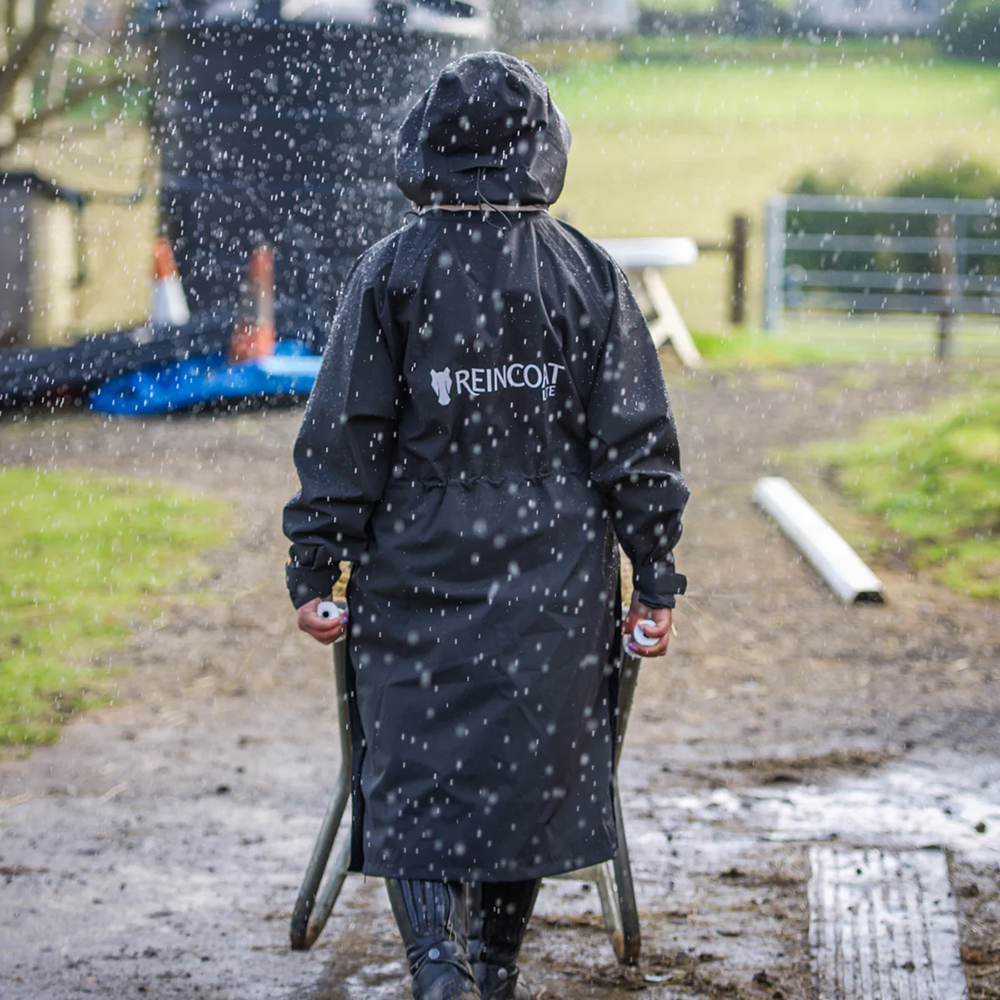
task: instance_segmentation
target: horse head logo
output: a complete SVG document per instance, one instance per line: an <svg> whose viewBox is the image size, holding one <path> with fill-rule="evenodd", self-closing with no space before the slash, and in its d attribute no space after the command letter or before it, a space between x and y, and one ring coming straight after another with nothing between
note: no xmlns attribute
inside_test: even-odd
<svg viewBox="0 0 1000 1000"><path fill-rule="evenodd" d="M440 371L431 370L431 386L437 395L439 404L444 407L449 404L451 400L452 379L450 368L446 368Z"/></svg>

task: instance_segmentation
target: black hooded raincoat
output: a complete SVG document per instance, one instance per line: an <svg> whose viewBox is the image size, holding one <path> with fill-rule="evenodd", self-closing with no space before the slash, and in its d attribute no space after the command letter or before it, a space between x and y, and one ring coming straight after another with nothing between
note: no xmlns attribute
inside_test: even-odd
<svg viewBox="0 0 1000 1000"><path fill-rule="evenodd" d="M347 281L294 453L302 490L286 505L284 526L292 543L287 578L295 606L330 593L341 560L350 560L348 665L354 756L353 870L386 877L497 881L534 879L611 858L617 846L611 801L619 601L617 540L633 562L635 588L651 607L671 606L686 581L675 572L672 554L688 492L680 472L676 433L655 349L623 275L602 249L545 211L446 210L459 205L545 206L562 188L570 135L540 76L513 57L487 52L451 64L408 116L398 136L397 182L422 213L360 257Z"/></svg>

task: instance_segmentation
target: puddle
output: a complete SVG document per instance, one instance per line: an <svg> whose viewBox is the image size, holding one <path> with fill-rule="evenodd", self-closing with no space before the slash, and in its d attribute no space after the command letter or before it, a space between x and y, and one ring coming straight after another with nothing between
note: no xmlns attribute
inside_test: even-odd
<svg viewBox="0 0 1000 1000"><path fill-rule="evenodd" d="M651 796L648 801L661 823L670 826L674 841L704 838L703 824L746 832L755 831L761 840L804 841L837 839L851 843L898 847L939 846L956 850L970 861L988 861L1000 857L1000 766L994 757L939 754L932 760L911 759L894 763L865 776L841 776L830 783L734 790L718 789L706 792Z"/></svg>

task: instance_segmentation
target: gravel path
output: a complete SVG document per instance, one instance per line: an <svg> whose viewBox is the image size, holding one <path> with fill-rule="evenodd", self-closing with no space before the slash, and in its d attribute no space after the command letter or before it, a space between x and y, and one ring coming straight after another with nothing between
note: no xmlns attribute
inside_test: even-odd
<svg viewBox="0 0 1000 1000"><path fill-rule="evenodd" d="M948 846L973 1000L1000 997L1000 682L1000 606L963 600L887 557L875 564L891 597L887 605L842 608L748 498L754 478L772 468L776 454L814 440L845 436L865 416L918 408L961 384L963 376L923 365L687 376L668 370L693 497L679 560L692 582L669 658L644 668L622 771L625 811L643 919L644 962L640 972L620 973L601 928L596 893L580 883L546 882L524 953L531 980L548 997L810 997L806 932L807 844L834 836L851 843ZM57 745L0 761L0 991L4 998L150 997L399 999L408 995L383 890L377 880L350 879L326 934L308 955L287 951L287 921L337 762L327 652L296 632L282 581L281 505L294 489L290 453L299 411L146 421L107 421L80 413L0 425L3 462L94 469L180 484L229 499L239 523L238 544L211 557L216 572L197 594L171 596L159 618L109 659L119 678L120 704L73 721ZM797 467L817 503L824 500L821 474Z"/></svg>

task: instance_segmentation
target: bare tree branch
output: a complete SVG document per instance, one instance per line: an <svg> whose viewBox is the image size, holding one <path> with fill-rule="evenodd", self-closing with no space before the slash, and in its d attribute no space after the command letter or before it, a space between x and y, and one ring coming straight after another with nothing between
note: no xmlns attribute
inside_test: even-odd
<svg viewBox="0 0 1000 1000"><path fill-rule="evenodd" d="M56 30L50 22L51 15L54 5L54 0L40 0L36 7L35 18L30 28L23 37L15 40L7 53L0 69L0 108L6 105L17 83L31 67L36 57L51 39ZM7 18L12 18L14 5L8 3ZM8 21L6 27L9 37L15 27Z"/></svg>

